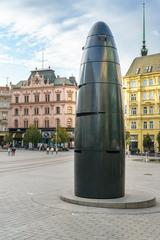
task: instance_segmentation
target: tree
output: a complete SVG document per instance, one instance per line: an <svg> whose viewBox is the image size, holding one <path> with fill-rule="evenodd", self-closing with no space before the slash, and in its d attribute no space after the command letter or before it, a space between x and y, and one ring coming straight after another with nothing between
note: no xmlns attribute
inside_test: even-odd
<svg viewBox="0 0 160 240"><path fill-rule="evenodd" d="M12 133L7 133L4 138L4 142L7 143L12 143L13 139L13 137Z"/></svg>
<svg viewBox="0 0 160 240"><path fill-rule="evenodd" d="M152 144L152 140L149 134L147 132L147 134L144 138L143 143L144 149L148 149L146 150L150 151Z"/></svg>
<svg viewBox="0 0 160 240"><path fill-rule="evenodd" d="M41 141L42 137L41 133L40 132L36 127L32 126L30 126L26 131L26 133L24 135L24 143L27 144L30 142L35 145L39 142Z"/></svg>
<svg viewBox="0 0 160 240"><path fill-rule="evenodd" d="M158 151L160 151L160 130L157 135L158 148Z"/></svg>
<svg viewBox="0 0 160 240"><path fill-rule="evenodd" d="M131 141L130 133L131 132L127 131L125 132L125 136L126 148L127 150L127 146L130 146L130 139Z"/></svg>
<svg viewBox="0 0 160 240"><path fill-rule="evenodd" d="M70 138L70 134L67 132L65 128L59 127L58 126L57 132L55 132L52 136L52 140L55 144L56 142L56 137L57 139L57 143L64 143L68 142ZM56 136L57 133L57 138Z"/></svg>

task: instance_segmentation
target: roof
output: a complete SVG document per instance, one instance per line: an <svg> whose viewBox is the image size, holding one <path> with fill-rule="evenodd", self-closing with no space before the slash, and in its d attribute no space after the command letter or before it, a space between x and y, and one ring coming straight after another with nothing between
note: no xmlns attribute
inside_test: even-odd
<svg viewBox="0 0 160 240"><path fill-rule="evenodd" d="M32 71L31 72L30 76L29 76L28 80L23 80L19 82L15 85L12 85L12 88L20 88L24 86L28 86L28 82L31 81L32 81L36 78L37 74L36 76L37 72L39 76L45 81L50 84L59 85L64 85L77 86L77 84L76 80L74 76L69 77L69 79L65 77L63 77L57 76L56 78L55 71L49 68L50 69L42 69L38 70L36 69ZM39 85L36 86L39 87Z"/></svg>
<svg viewBox="0 0 160 240"><path fill-rule="evenodd" d="M68 85L77 85L75 78L75 77L72 76L71 78L70 76L68 80L66 77L57 77L54 82L54 85L65 85L63 84Z"/></svg>
<svg viewBox="0 0 160 240"><path fill-rule="evenodd" d="M23 80L19 81L16 85L12 85L13 88L19 88L23 86L27 83L27 80Z"/></svg>
<svg viewBox="0 0 160 240"><path fill-rule="evenodd" d="M143 74L155 72L160 72L160 53L156 53L158 54L154 54L145 56L138 57L134 59L128 71L125 76L134 76L139 74Z"/></svg>
<svg viewBox="0 0 160 240"><path fill-rule="evenodd" d="M38 69L31 71L31 73L28 79L29 80L33 77L34 77L36 73L37 73L44 78L44 80L50 81L48 82L50 83L54 83L55 78L56 80L55 71L51 69L41 69L37 70Z"/></svg>

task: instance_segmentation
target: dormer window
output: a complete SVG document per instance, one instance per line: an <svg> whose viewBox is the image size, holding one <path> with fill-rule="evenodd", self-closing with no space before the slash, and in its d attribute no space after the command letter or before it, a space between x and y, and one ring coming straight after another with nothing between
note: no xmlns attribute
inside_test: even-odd
<svg viewBox="0 0 160 240"><path fill-rule="evenodd" d="M151 72L152 70L152 66L146 66L145 71L146 72Z"/></svg>
<svg viewBox="0 0 160 240"><path fill-rule="evenodd" d="M140 68L137 68L136 70L136 74L139 74L140 72Z"/></svg>

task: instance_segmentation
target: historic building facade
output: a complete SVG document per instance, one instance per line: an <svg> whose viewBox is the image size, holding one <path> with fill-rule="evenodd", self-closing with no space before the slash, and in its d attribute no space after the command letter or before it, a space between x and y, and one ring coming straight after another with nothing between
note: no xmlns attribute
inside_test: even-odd
<svg viewBox="0 0 160 240"><path fill-rule="evenodd" d="M160 130L160 53L156 54L143 56L135 58L130 67L126 75L123 79L124 90L125 98L125 123L126 131L129 131L131 136L131 149L135 151L139 149L142 153L144 151L143 142L145 135L149 134L152 140L152 149L157 151L158 144L156 139L157 135Z"/></svg>
<svg viewBox="0 0 160 240"><path fill-rule="evenodd" d="M7 85L6 87L0 87L0 144L2 144L4 140L6 133L7 135L8 129L8 116L10 105L11 98L10 89Z"/></svg>
<svg viewBox="0 0 160 240"><path fill-rule="evenodd" d="M26 130L30 125L34 125L41 130L43 138L47 140L55 130L58 125L65 128L71 133L72 137L74 133L75 121L76 104L77 84L75 78L73 76L68 79L64 77L55 76L55 72L50 68L48 69L37 70L32 71L28 79L28 80L19 82L16 86L12 86L11 93L12 93L11 102L10 116L9 123L9 129L13 134L13 138L16 145L23 145L23 136Z"/></svg>

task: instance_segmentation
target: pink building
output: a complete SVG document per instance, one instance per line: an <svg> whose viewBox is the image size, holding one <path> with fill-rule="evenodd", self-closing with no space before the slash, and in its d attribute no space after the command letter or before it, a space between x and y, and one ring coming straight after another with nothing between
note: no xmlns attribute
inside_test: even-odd
<svg viewBox="0 0 160 240"><path fill-rule="evenodd" d="M13 134L15 144L19 145L23 144L23 136L26 130L30 125L34 125L41 130L43 137L47 140L51 134L55 131L57 125L65 128L74 136L76 105L77 84L75 78L73 76L68 79L64 77L55 76L55 72L51 68L47 69L37 70L32 71L27 81L21 81L16 85L12 86L11 93L11 105L9 121L9 129Z"/></svg>

